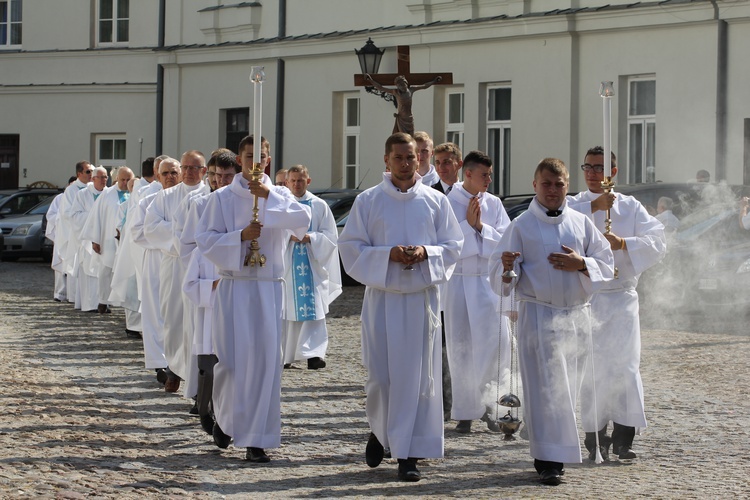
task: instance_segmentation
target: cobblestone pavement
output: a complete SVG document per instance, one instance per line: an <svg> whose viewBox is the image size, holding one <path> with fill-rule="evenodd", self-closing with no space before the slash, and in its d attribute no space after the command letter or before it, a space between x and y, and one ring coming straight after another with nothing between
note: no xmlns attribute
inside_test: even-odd
<svg viewBox="0 0 750 500"><path fill-rule="evenodd" d="M176 394L166 394L142 364L142 345L124 335L124 317L120 310L105 316L74 311L72 305L51 301L52 272L41 262L0 263L0 408L0 498L132 498L136 497L211 498L260 496L269 497L367 497L433 495L441 497L528 498L681 497L724 498L750 496L750 415L748 369L750 339L741 323L713 323L691 331L643 330L642 372L650 427L634 442L638 458L630 463L615 460L599 465L588 463L567 465L563 484L557 487L539 486L524 439L506 442L477 422L469 435L456 434L453 421L446 423L446 458L419 462L424 479L417 483L397 482L395 462L387 460L375 470L364 465L364 446L368 431L364 413L364 373L359 360L359 309L363 288L348 288L333 308L329 323L331 337L327 368L318 371L284 370L282 401L282 448L268 451L274 461L263 466L244 462L244 449L219 450L200 429L197 419L187 414L191 403Z"/></svg>

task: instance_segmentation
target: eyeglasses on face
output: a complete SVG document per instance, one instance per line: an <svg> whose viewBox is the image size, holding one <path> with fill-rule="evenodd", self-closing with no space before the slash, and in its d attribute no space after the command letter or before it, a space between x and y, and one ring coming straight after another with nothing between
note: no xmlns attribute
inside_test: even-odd
<svg viewBox="0 0 750 500"><path fill-rule="evenodd" d="M594 170L593 171L596 173L601 173L605 170L603 165L599 165L583 164L582 166L581 164L581 169L586 172Z"/></svg>
<svg viewBox="0 0 750 500"><path fill-rule="evenodd" d="M177 177L181 174L177 171L169 171L165 172L161 172L161 174L159 175L166 176Z"/></svg>
<svg viewBox="0 0 750 500"><path fill-rule="evenodd" d="M84 171L83 172L83 173L88 174L94 173L93 172L93 170L86 170Z"/></svg>
<svg viewBox="0 0 750 500"><path fill-rule="evenodd" d="M200 170L200 169L204 167L200 166L188 165L181 165L181 168L187 171L191 171L195 172Z"/></svg>

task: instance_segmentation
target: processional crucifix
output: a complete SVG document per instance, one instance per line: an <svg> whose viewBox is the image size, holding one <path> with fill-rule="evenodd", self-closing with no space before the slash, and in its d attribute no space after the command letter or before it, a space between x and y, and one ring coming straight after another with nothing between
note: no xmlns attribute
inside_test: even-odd
<svg viewBox="0 0 750 500"><path fill-rule="evenodd" d="M379 90L382 97L394 103L398 110L394 113L395 121L393 133L402 132L412 135L414 131L414 122L412 112L412 96L415 91L425 89L435 84L442 85L449 85L453 83L452 73L411 73L410 66L409 46L397 46L397 73L374 74L377 70L377 66L369 70L373 73L354 74L354 86L364 86L369 92L376 93L370 89L374 88ZM366 46L370 45L377 51L370 39ZM384 85L395 85L391 88ZM382 55L384 49L379 53Z"/></svg>

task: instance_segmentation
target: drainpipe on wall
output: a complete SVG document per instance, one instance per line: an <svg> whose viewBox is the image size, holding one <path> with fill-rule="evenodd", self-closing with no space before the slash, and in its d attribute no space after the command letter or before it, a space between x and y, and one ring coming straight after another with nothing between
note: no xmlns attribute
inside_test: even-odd
<svg viewBox="0 0 750 500"><path fill-rule="evenodd" d="M157 68L156 110L156 127L155 150L155 156L161 155L163 146L163 113L164 91L164 68L160 63ZM166 0L160 0L159 5L158 47L159 49L163 49L165 45L165 22Z"/></svg>
<svg viewBox="0 0 750 500"><path fill-rule="evenodd" d="M715 175L716 181L726 180L727 176L726 167L727 123L727 88L728 58L727 54L728 50L728 26L727 22L719 18L719 9L716 0L711 0L714 10L714 18L717 22L717 65L716 88L716 138Z"/></svg>
<svg viewBox="0 0 750 500"><path fill-rule="evenodd" d="M285 101L284 97L285 79L285 61L280 58L277 61L276 103L275 149L274 155L273 155L275 167L274 172L284 168L283 158L284 142L284 105ZM279 0L278 21L278 38L283 39L286 35L286 0Z"/></svg>

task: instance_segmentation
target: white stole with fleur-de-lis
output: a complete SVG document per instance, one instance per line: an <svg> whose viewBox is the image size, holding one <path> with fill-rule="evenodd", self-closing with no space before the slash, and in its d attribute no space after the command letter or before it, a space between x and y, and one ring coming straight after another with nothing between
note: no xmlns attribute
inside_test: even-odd
<svg viewBox="0 0 750 500"><path fill-rule="evenodd" d="M296 321L303 321L314 320L316 317L315 306L314 285L312 271L307 250L307 245L296 241L293 246L293 250L292 265L293 269L292 273L294 292L294 304ZM299 203L311 206L311 200L300 200Z"/></svg>

